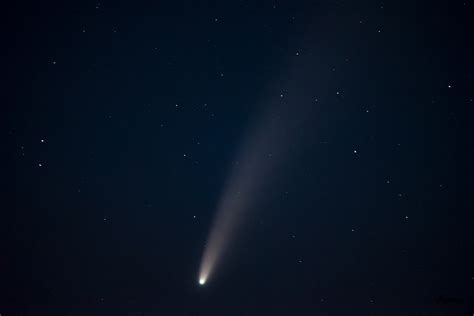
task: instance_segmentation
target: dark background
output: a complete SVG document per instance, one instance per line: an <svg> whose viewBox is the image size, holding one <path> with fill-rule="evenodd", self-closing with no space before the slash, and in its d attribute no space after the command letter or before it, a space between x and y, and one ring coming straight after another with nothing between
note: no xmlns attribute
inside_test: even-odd
<svg viewBox="0 0 474 316"><path fill-rule="evenodd" d="M11 1L2 5L1 171L0 238L0 315L472 315L474 282L473 149L474 92L473 1L450 1ZM203 288L197 284L199 264L218 201L243 137L264 109L271 109L277 101L289 107L313 107L310 131L304 131L301 153L290 160L268 195L261 197L262 209L252 217L234 251Z"/></svg>

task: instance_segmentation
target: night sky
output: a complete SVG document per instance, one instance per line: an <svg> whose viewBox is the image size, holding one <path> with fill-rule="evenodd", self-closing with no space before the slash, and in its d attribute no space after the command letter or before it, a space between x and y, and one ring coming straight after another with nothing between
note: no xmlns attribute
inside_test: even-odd
<svg viewBox="0 0 474 316"><path fill-rule="evenodd" d="M11 1L2 7L1 171L0 238L0 316L127 315L291 315L472 315L474 311L474 23L474 3L470 0L438 1L224 1ZM246 177L242 189L247 201L237 230L205 286L198 285L198 272L221 199L233 175ZM258 160L260 165L246 168L241 155ZM246 143L258 142L250 151Z"/></svg>

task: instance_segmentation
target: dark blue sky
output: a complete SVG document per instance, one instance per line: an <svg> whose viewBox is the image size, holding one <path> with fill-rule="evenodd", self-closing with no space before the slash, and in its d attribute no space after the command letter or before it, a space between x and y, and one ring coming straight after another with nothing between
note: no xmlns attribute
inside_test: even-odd
<svg viewBox="0 0 474 316"><path fill-rule="evenodd" d="M474 94L473 3L468 1L130 1L22 2L5 4L2 13L3 98L0 130L3 139L0 226L0 314L6 315L472 315L474 286L473 144ZM285 107L281 128L290 126L305 113L305 125L293 134L292 158L275 168L263 191L253 192L258 199L223 264L218 266L211 282L200 288L196 280L203 250L219 201L243 143L263 117Z"/></svg>

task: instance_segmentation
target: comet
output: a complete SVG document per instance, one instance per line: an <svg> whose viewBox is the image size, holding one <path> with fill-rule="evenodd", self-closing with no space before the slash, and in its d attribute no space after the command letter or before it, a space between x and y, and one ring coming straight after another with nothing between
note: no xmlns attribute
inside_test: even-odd
<svg viewBox="0 0 474 316"><path fill-rule="evenodd" d="M281 165L290 155L292 147L296 143L295 139L296 132L300 126L300 120L303 116L301 111L295 110L295 106L290 107L274 106L267 109L246 136L232 166L229 176L217 205L216 214L209 233L204 249L200 266L198 279L200 285L204 285L212 275L216 267L222 260L233 244L238 235L239 228L247 217L250 211L255 209L257 204L264 194L260 193L273 182Z"/></svg>

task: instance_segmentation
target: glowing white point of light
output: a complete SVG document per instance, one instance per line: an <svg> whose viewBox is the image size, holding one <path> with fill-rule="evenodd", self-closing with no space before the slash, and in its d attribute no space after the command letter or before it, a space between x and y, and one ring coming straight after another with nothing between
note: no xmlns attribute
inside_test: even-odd
<svg viewBox="0 0 474 316"><path fill-rule="evenodd" d="M199 282L200 285L204 285L205 283L205 279L200 279Z"/></svg>

